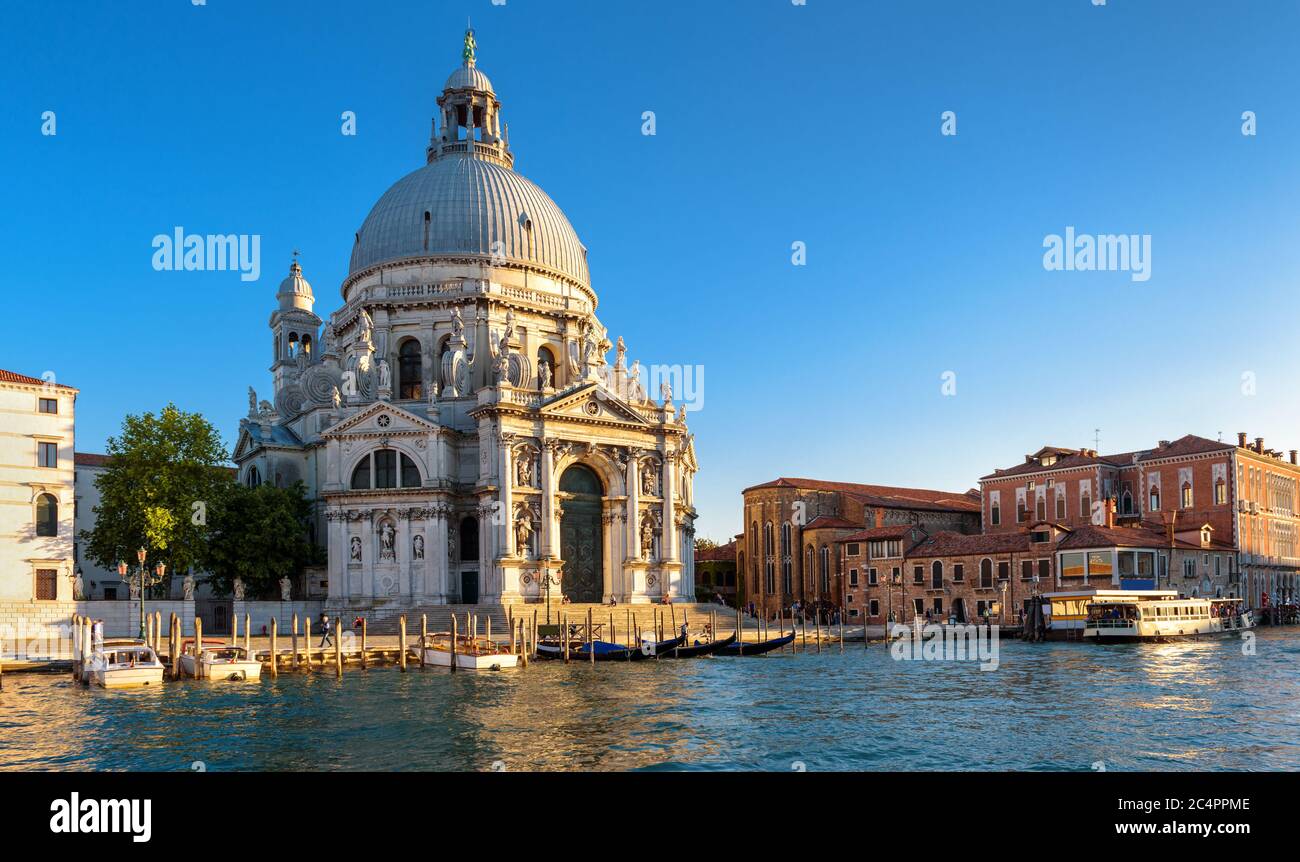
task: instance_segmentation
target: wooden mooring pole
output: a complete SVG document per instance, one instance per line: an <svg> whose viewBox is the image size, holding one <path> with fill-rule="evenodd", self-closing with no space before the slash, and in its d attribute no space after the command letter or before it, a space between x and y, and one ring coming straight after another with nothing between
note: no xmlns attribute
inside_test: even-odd
<svg viewBox="0 0 1300 862"><path fill-rule="evenodd" d="M231 625L231 646L236 647L238 646L239 638L239 619L237 615L232 614Z"/></svg>
<svg viewBox="0 0 1300 862"><path fill-rule="evenodd" d="M183 639L183 632L179 615L174 612L171 616L171 627L169 651L169 657L171 661L171 676L173 680L180 679L181 661L180 650Z"/></svg>
<svg viewBox="0 0 1300 862"><path fill-rule="evenodd" d="M367 621L363 616L361 622L361 637L360 641L361 647L361 665L364 670L368 667L367 651L368 647L368 628Z"/></svg>
<svg viewBox="0 0 1300 862"><path fill-rule="evenodd" d="M335 651L335 661L336 677L341 679L343 672L342 639L341 618L336 618L334 622L335 628L335 641L334 645Z"/></svg>
<svg viewBox="0 0 1300 862"><path fill-rule="evenodd" d="M739 655L743 655L743 633L740 603L738 600L736 609L735 620L736 635Z"/></svg>
<svg viewBox="0 0 1300 862"><path fill-rule="evenodd" d="M452 674L457 671L458 624L457 618L454 612L451 615L450 663L450 667Z"/></svg>
<svg viewBox="0 0 1300 862"><path fill-rule="evenodd" d="M311 631L312 625L310 617L305 616L303 620L304 626L304 656L305 660L304 664L307 672L310 673L312 669Z"/></svg>
<svg viewBox="0 0 1300 862"><path fill-rule="evenodd" d="M401 671L405 673L407 664L407 619L405 615L401 615L399 621L399 662Z"/></svg>
<svg viewBox="0 0 1300 862"><path fill-rule="evenodd" d="M566 612L561 611L560 616L560 621L563 659L565 663L569 663L570 659L569 641L569 637Z"/></svg>
<svg viewBox="0 0 1300 862"><path fill-rule="evenodd" d="M246 613L244 623L244 646L245 654L251 656L251 614Z"/></svg>
<svg viewBox="0 0 1300 862"><path fill-rule="evenodd" d="M588 608L587 613L587 628L589 657L590 663L595 664L595 658L593 616L592 608Z"/></svg>
<svg viewBox="0 0 1300 862"><path fill-rule="evenodd" d="M423 650L428 646L428 615L426 613L421 615L421 635L419 651L420 659L419 665L422 671L425 669L424 654Z"/></svg>
<svg viewBox="0 0 1300 862"><path fill-rule="evenodd" d="M194 622L194 661L193 678L198 679L201 673L202 635L202 619L196 616Z"/></svg>
<svg viewBox="0 0 1300 862"><path fill-rule="evenodd" d="M270 670L272 678L278 678L278 655L277 636L278 622L276 618L272 617L269 623L270 663Z"/></svg>

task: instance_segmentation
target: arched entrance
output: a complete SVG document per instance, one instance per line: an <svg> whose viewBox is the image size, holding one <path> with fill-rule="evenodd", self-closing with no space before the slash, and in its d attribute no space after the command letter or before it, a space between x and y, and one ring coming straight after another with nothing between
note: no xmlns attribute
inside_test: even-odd
<svg viewBox="0 0 1300 862"><path fill-rule="evenodd" d="M564 472L560 479L559 490L569 496L564 500L560 531L561 556L564 561L562 592L571 601L577 603L599 603L603 597L603 581L602 503L603 489L599 477L588 467L574 464Z"/></svg>

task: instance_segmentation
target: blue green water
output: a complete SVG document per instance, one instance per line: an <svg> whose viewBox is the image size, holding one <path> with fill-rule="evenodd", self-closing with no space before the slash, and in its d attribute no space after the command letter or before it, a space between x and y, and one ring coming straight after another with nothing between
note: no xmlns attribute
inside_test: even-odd
<svg viewBox="0 0 1300 862"><path fill-rule="evenodd" d="M75 687L67 675L6 674L0 701L0 769L187 770L607 770L652 769L749 770L1082 770L1213 770L1300 769L1300 631L1262 630L1250 656L1235 638L1163 645L1001 644L999 669L983 673L971 662L898 662L883 645L755 658L586 665L539 662L521 671L480 674L388 669L350 670L341 682L327 673L246 684L184 682L153 689L112 692Z"/></svg>

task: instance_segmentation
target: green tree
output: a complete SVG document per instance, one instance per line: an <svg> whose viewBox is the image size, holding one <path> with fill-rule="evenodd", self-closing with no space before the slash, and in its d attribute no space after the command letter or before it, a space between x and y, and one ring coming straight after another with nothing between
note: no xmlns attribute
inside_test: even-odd
<svg viewBox="0 0 1300 862"><path fill-rule="evenodd" d="M713 540L703 537L697 537L694 541L694 551L700 551L710 550L718 547L717 543Z"/></svg>
<svg viewBox="0 0 1300 862"><path fill-rule="evenodd" d="M308 531L311 515L311 503L306 499L304 487L300 481L289 488L278 488L264 483L253 490L237 485L212 513L211 535L205 567L209 573L208 580L217 594L228 596L232 591L235 577L242 579L249 598L278 596L278 582L283 577L297 578L305 566L323 562L323 551L309 540Z"/></svg>
<svg viewBox="0 0 1300 862"><path fill-rule="evenodd" d="M232 472L226 467L227 451L214 427L200 414L183 412L170 402L159 414L126 415L118 436L108 438L106 471L95 480L101 496L92 532L83 532L87 556L102 568L114 569L120 560L135 567L137 548L147 549L149 563L164 562L173 574L203 564L207 554L209 509L216 508L235 485Z"/></svg>

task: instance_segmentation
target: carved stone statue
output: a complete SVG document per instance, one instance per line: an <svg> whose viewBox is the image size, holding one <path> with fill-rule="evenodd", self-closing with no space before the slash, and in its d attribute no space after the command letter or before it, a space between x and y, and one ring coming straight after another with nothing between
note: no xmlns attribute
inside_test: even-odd
<svg viewBox="0 0 1300 862"><path fill-rule="evenodd" d="M373 342L374 324L372 318L366 309L362 309L359 318L358 343L364 346L373 347Z"/></svg>
<svg viewBox="0 0 1300 862"><path fill-rule="evenodd" d="M192 574L187 573L182 584L184 601L194 601L195 583Z"/></svg>
<svg viewBox="0 0 1300 862"><path fill-rule="evenodd" d="M647 467L641 472L642 482L642 493L646 495L654 496L656 492L656 478L652 468Z"/></svg>
<svg viewBox="0 0 1300 862"><path fill-rule="evenodd" d="M452 309L451 325L452 323L452 340L463 339L464 328L464 324L460 308L461 307L457 306Z"/></svg>
<svg viewBox="0 0 1300 862"><path fill-rule="evenodd" d="M661 383L660 389L661 397L665 407L671 409L673 397L671 383L666 380Z"/></svg>
<svg viewBox="0 0 1300 862"><path fill-rule="evenodd" d="M279 582L280 590L281 600L286 602L291 600L291 592L292 586L289 577L286 576L281 578Z"/></svg>
<svg viewBox="0 0 1300 862"><path fill-rule="evenodd" d="M132 580L128 574L128 587L131 600L139 600L140 596L140 582L138 578L133 579Z"/></svg>
<svg viewBox="0 0 1300 862"><path fill-rule="evenodd" d="M533 481L532 456L528 453L522 453L519 458L516 465L517 479L517 485L524 487L533 487Z"/></svg>
<svg viewBox="0 0 1300 862"><path fill-rule="evenodd" d="M73 596L74 600L83 600L85 597L83 577L79 571L74 577L73 590Z"/></svg>
<svg viewBox="0 0 1300 862"><path fill-rule="evenodd" d="M551 384L551 370L549 362L540 362L538 372L539 388L544 389L550 388Z"/></svg>
<svg viewBox="0 0 1300 862"><path fill-rule="evenodd" d="M322 332L322 356L329 355L334 352L334 335L333 326L327 322L324 326Z"/></svg>
<svg viewBox="0 0 1300 862"><path fill-rule="evenodd" d="M350 544L350 560L356 562L361 562L362 558L362 546L361 539L356 536L352 536Z"/></svg>
<svg viewBox="0 0 1300 862"><path fill-rule="evenodd" d="M334 410L340 410L342 407L342 399L341 392L338 386L332 386L331 399Z"/></svg>
<svg viewBox="0 0 1300 862"><path fill-rule="evenodd" d="M645 392L640 380L640 360L635 360L629 373L628 384L628 393L629 399L635 402L643 402L645 399Z"/></svg>
<svg viewBox="0 0 1300 862"><path fill-rule="evenodd" d="M641 525L641 547L643 557L649 558L653 547L654 530L651 518L642 516Z"/></svg>
<svg viewBox="0 0 1300 862"><path fill-rule="evenodd" d="M389 366L386 360L380 359L377 363L379 382L380 388L387 388L391 386L391 374Z"/></svg>
<svg viewBox="0 0 1300 862"><path fill-rule="evenodd" d="M413 543L413 560L424 560L425 542L423 535L418 534L414 536Z"/></svg>
<svg viewBox="0 0 1300 862"><path fill-rule="evenodd" d="M385 522L380 529L380 560L395 560L395 530L391 523Z"/></svg>
<svg viewBox="0 0 1300 862"><path fill-rule="evenodd" d="M254 388L251 385L248 389L249 417L256 417L258 414L258 402L256 393Z"/></svg>
<svg viewBox="0 0 1300 862"><path fill-rule="evenodd" d="M526 556L529 551L529 543L533 530L531 513L524 508L516 520L515 525L516 553L521 556Z"/></svg>
<svg viewBox="0 0 1300 862"><path fill-rule="evenodd" d="M233 580L232 589L233 597L235 601L245 601L245 585L241 578L237 577Z"/></svg>
<svg viewBox="0 0 1300 862"><path fill-rule="evenodd" d="M623 337L619 336L617 340L616 351L617 349L616 362L616 368L622 369L626 367L625 359L626 355L626 346Z"/></svg>

